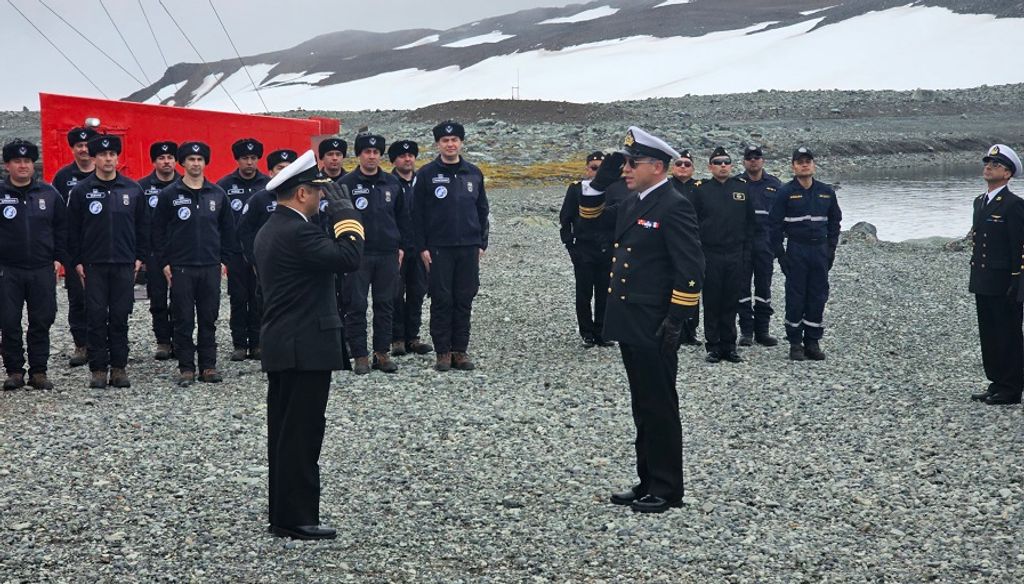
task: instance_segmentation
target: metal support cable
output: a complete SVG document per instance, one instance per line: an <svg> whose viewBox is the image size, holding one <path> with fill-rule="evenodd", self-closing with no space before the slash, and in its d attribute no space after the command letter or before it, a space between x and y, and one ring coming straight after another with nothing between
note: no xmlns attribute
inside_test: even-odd
<svg viewBox="0 0 1024 584"><path fill-rule="evenodd" d="M142 0L138 0L138 4L153 38L166 70L169 68L169 64L164 53L153 28L150 20L142 4Z"/></svg>
<svg viewBox="0 0 1024 584"><path fill-rule="evenodd" d="M163 0L158 0L160 5L193 50L203 64L208 66L208 64L202 56L194 44L168 9ZM221 82L216 83L222 90L236 108L239 113L243 113L241 109L235 101L234 99Z"/></svg>
<svg viewBox="0 0 1024 584"><path fill-rule="evenodd" d="M261 93L243 60L222 19L214 5L213 0L209 0L209 4L215 15L230 44L234 51L238 60L249 79L263 106L265 112L269 113L269 109L262 97Z"/></svg>
<svg viewBox="0 0 1024 584"><path fill-rule="evenodd" d="M118 62L87 37L46 3L44 0L37 0L42 5L76 33L84 40L135 81L141 86L146 87L144 83L136 77Z"/></svg>
<svg viewBox="0 0 1024 584"><path fill-rule="evenodd" d="M7 1L29 24L33 28L77 71L105 98L110 99L97 84L66 54L38 27L14 4L12 0Z"/></svg>
<svg viewBox="0 0 1024 584"><path fill-rule="evenodd" d="M102 0L98 0L103 10L120 38L132 57L142 74L144 79L146 79L147 83L152 84L152 83L141 64L134 51L129 44L107 8Z"/></svg>

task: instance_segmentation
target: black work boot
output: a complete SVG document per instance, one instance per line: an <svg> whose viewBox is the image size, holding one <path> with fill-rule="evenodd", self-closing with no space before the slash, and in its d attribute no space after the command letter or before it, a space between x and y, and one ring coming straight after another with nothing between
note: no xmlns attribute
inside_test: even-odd
<svg viewBox="0 0 1024 584"><path fill-rule="evenodd" d="M69 359L69 366L74 367L85 365L88 361L87 348L84 346L76 346L74 351Z"/></svg>
<svg viewBox="0 0 1024 584"><path fill-rule="evenodd" d="M433 346L427 343L423 342L418 338L415 338L407 343L407 351L419 355L428 354L434 350Z"/></svg>
<svg viewBox="0 0 1024 584"><path fill-rule="evenodd" d="M789 359L795 361L805 361L806 357L804 347L798 342L790 344Z"/></svg>
<svg viewBox="0 0 1024 584"><path fill-rule="evenodd" d="M758 333L755 333L754 338L755 342L760 345L768 347L772 347L778 345L778 339L767 332L762 332Z"/></svg>
<svg viewBox="0 0 1024 584"><path fill-rule="evenodd" d="M743 332L738 341L738 345L744 347L749 347L753 345L753 339L751 334Z"/></svg>
<svg viewBox="0 0 1024 584"><path fill-rule="evenodd" d="M817 340L805 340L804 345L804 353L808 359L816 361L822 361L826 359L825 355L821 350Z"/></svg>
<svg viewBox="0 0 1024 584"><path fill-rule="evenodd" d="M247 349L243 347L240 348L236 347L230 355L229 360L234 362L238 362L245 361L247 357Z"/></svg>
<svg viewBox="0 0 1024 584"><path fill-rule="evenodd" d="M92 371L90 377L89 388L102 389L107 387L107 371L100 370L98 371Z"/></svg>
<svg viewBox="0 0 1024 584"><path fill-rule="evenodd" d="M392 356L403 356L407 354L406 344L404 340L397 340L392 342L390 352Z"/></svg>
<svg viewBox="0 0 1024 584"><path fill-rule="evenodd" d="M10 372L3 384L3 390L13 390L21 388L25 385L24 377L24 373L20 372Z"/></svg>

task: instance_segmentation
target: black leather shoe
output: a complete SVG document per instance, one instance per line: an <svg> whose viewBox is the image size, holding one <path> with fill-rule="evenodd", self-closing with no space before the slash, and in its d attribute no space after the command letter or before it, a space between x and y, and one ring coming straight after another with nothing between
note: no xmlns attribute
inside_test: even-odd
<svg viewBox="0 0 1024 584"><path fill-rule="evenodd" d="M595 336L594 341L597 346L602 347L614 347L616 342L612 341L606 340L599 336Z"/></svg>
<svg viewBox="0 0 1024 584"><path fill-rule="evenodd" d="M299 526L291 527L271 526L271 531L275 536L303 540L335 539L337 534L334 528L313 525L311 526Z"/></svg>
<svg viewBox="0 0 1024 584"><path fill-rule="evenodd" d="M589 348L594 347L596 343L594 338L590 337L584 337L583 340L583 345L585 348Z"/></svg>
<svg viewBox="0 0 1024 584"><path fill-rule="evenodd" d="M709 351L705 359L707 363L718 363L722 360L720 354L716 351Z"/></svg>
<svg viewBox="0 0 1024 584"><path fill-rule="evenodd" d="M756 334L754 339L757 344L768 347L772 347L778 345L779 340L775 337L767 333L762 334Z"/></svg>
<svg viewBox="0 0 1024 584"><path fill-rule="evenodd" d="M989 390L979 393L972 394L969 398L973 401L977 401L984 402L989 397L995 394Z"/></svg>
<svg viewBox="0 0 1024 584"><path fill-rule="evenodd" d="M1021 394L1014 395L1000 394L998 393L990 395L985 399L985 403L989 405L1005 405L1020 404L1022 400Z"/></svg>
<svg viewBox="0 0 1024 584"><path fill-rule="evenodd" d="M623 492L618 493L614 493L609 497L612 504L619 505L630 505L635 500L641 497L640 485L638 484Z"/></svg>
<svg viewBox="0 0 1024 584"><path fill-rule="evenodd" d="M671 508L677 508L682 506L681 498L667 499L648 494L631 502L631 508L634 512L645 513L661 513L666 511Z"/></svg>
<svg viewBox="0 0 1024 584"><path fill-rule="evenodd" d="M743 334L740 338L738 344L744 347L749 347L753 345L753 338L749 335Z"/></svg>
<svg viewBox="0 0 1024 584"><path fill-rule="evenodd" d="M738 363L743 362L743 358L734 350L723 355L722 359L732 363Z"/></svg>

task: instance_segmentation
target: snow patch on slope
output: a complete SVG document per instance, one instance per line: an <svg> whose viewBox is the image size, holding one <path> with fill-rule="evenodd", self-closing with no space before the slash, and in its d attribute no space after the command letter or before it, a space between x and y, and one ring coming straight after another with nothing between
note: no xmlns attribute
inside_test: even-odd
<svg viewBox="0 0 1024 584"><path fill-rule="evenodd" d="M489 33L463 39L442 45L442 46L452 48L459 48L489 43L496 43L513 37L516 35L508 35L499 31L493 31Z"/></svg>
<svg viewBox="0 0 1024 584"><path fill-rule="evenodd" d="M563 24L581 22L598 19L616 14L620 10L606 5L597 8L584 11L570 16L547 19L537 24Z"/></svg>
<svg viewBox="0 0 1024 584"><path fill-rule="evenodd" d="M440 38L440 34L433 34L422 38L411 43L394 48L393 50L402 50L409 49L437 42Z"/></svg>

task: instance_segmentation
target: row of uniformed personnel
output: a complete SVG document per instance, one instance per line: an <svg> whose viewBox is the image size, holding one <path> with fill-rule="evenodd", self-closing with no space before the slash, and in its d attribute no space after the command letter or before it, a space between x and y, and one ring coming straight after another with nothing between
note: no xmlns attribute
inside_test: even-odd
<svg viewBox="0 0 1024 584"><path fill-rule="evenodd" d="M706 264L703 292L705 341L708 362L743 361L737 351L736 321L739 316L740 347L756 343L773 347L778 341L770 333L772 268L776 257L787 276L786 332L792 360L824 359L819 343L823 332L822 315L828 292L827 272L833 264L842 215L832 187L814 179L814 156L807 148L800 148L792 155L794 179L785 185L764 170L763 150L753 144L744 148L744 173L732 175L733 160L722 146L715 149L708 160L709 179L694 180L693 156L685 149L671 163L671 185L691 203L697 216L700 241ZM582 185L578 181L568 188L560 214L562 240L568 249L575 271L577 323L585 346L609 345L601 333L614 232L598 219L605 208L619 204L624 198L624 180L609 184L602 207L589 208L579 204ZM701 345L696 333L697 312L683 324L682 343ZM605 157L600 151L587 156L587 178L593 179ZM782 247L783 237L789 241L789 247Z"/></svg>
<svg viewBox="0 0 1024 584"><path fill-rule="evenodd" d="M4 147L4 160L10 177L1 183L3 220L0 224L0 283L9 308L2 311L7 390L25 385L20 312L26 303L29 310L29 385L42 388L53 387L46 374L49 351L48 330L55 319L56 300L37 264L44 257L54 278L61 265L67 266L70 327L75 346L70 365L90 364L90 386L127 386L127 318L133 303L133 281L144 264L159 361L177 356L180 382L217 381L215 330L219 307L221 265L227 266L231 304L232 361L260 357L260 301L252 251L256 233L276 207L276 193L264 189L269 179L297 158L295 151L277 150L267 155L268 177L256 168L264 149L256 139L241 139L231 146L238 168L214 184L204 176L211 153L206 143L160 141L149 147L154 171L137 183L117 172L121 139L76 127L67 136L76 160L54 175L59 192L33 176L39 148L19 139ZM386 150L395 168L391 175L380 170L379 162L386 145L384 137L363 132L355 140L358 168L343 175L347 143L338 137L325 140L319 145L320 173L346 186L365 226L367 244L360 269L338 279L336 298L347 326L346 345L356 359L357 373L369 372L366 345L366 294L372 285L375 309L373 350L375 367L389 372L397 369L388 354L427 353L434 349L419 339L422 302L429 286L433 297L431 334L437 347L437 369L473 369L468 353L470 308L478 285L478 262L487 241L487 204L482 173L460 156L465 128L450 120L433 128L439 159L424 166L423 186L415 195L417 144L405 139ZM32 267L31 278L13 272L24 265ZM422 200L414 218L412 201L416 195ZM35 204L31 222L22 209ZM34 284L30 291L20 280L26 277ZM192 341L198 319L198 344Z"/></svg>

